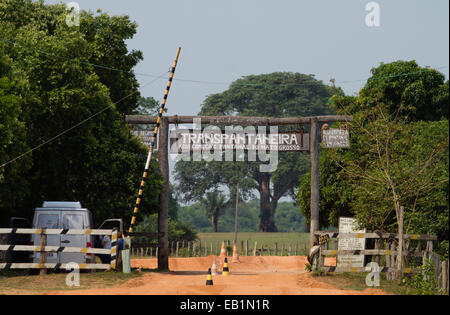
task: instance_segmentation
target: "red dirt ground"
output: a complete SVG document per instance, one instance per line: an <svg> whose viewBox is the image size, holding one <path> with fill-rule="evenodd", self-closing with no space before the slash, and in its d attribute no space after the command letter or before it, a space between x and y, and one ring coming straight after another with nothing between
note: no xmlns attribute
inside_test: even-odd
<svg viewBox="0 0 450 315"><path fill-rule="evenodd" d="M309 272L305 271L306 257L240 257L240 263L233 263L229 257L230 277L220 276L224 260L215 256L197 258L170 258L169 263L170 272L153 272L145 273L142 277L131 280L117 287L84 290L52 292L49 294L88 295L381 295L386 293L378 289L368 289L364 291L358 291L342 290L316 280ZM132 259L132 268L138 268L153 269L157 267L157 259ZM220 274L213 277L213 286L206 286L206 274L215 259ZM327 265L332 265L332 261L327 261Z"/></svg>

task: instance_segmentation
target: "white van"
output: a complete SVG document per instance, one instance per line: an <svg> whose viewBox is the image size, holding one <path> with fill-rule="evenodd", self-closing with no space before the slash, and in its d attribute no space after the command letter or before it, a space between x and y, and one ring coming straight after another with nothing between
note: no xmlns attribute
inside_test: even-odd
<svg viewBox="0 0 450 315"><path fill-rule="evenodd" d="M46 201L41 208L36 208L32 224L33 228L64 229L74 229L78 230L87 229L92 229L93 223L91 212L87 209L82 207L80 202L50 202ZM76 247L81 248L92 247L93 239L92 235L47 235L47 246L70 247ZM78 263L87 263L91 261L91 255L82 253L47 253L46 263L61 263L61 264L73 262ZM34 245L38 246L40 243L40 235L33 235L31 240ZM40 259L40 253L34 251L33 256L33 263L39 263Z"/></svg>

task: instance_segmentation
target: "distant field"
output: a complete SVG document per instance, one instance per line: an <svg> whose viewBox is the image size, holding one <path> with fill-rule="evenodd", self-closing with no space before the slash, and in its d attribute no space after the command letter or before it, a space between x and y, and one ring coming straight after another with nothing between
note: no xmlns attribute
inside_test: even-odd
<svg viewBox="0 0 450 315"><path fill-rule="evenodd" d="M269 248L273 249L277 242L278 250L280 250L284 244L286 251L290 245L294 253L296 245L298 243L299 253L304 254L304 249L309 247L309 233L267 233L247 232L243 232L238 234L238 248L241 252L241 242L244 241L244 249L247 239L249 242L249 248L253 249L256 241L257 243L257 249L260 249L262 244L265 249ZM208 244L212 243L214 248L221 245L223 240L227 244L228 239L232 245L234 238L234 233L199 233L198 236L202 244Z"/></svg>

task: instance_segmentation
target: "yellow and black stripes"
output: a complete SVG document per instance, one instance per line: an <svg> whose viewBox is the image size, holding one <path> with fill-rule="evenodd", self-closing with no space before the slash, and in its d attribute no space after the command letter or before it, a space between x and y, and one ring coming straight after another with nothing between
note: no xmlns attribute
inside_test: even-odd
<svg viewBox="0 0 450 315"><path fill-rule="evenodd" d="M129 233L133 232L136 221L136 219L139 209L140 204L142 199L143 191L149 170L152 154L154 150L158 133L167 101L168 96L170 91L179 57L181 48L179 47L173 64L171 68L168 82L162 102L160 107L156 124L154 132L153 140L150 147L144 172L139 190L138 196L132 216Z"/></svg>
<svg viewBox="0 0 450 315"><path fill-rule="evenodd" d="M19 234L32 234L39 235L37 234L56 235L111 235L112 230L101 230L87 229L83 230L71 229L35 229L13 228L0 228L0 234L12 234L10 235Z"/></svg>
<svg viewBox="0 0 450 315"><path fill-rule="evenodd" d="M111 249L110 253L111 257L110 264L111 269L114 270L116 269L117 261L117 253L118 247L117 234L117 230L114 230L111 237Z"/></svg>
<svg viewBox="0 0 450 315"><path fill-rule="evenodd" d="M51 246L44 246L22 245L0 245L0 251L12 252L13 251L29 251L38 252L45 251L43 252L62 253L75 253L96 254L110 254L110 250L101 248L81 248L73 247Z"/></svg>
<svg viewBox="0 0 450 315"><path fill-rule="evenodd" d="M43 264L37 263L0 263L0 270L3 269L9 270L12 269L40 269L44 268L57 270L58 269L66 269L69 264L55 263L47 263ZM78 269L101 269L106 270L110 269L110 264L78 264Z"/></svg>

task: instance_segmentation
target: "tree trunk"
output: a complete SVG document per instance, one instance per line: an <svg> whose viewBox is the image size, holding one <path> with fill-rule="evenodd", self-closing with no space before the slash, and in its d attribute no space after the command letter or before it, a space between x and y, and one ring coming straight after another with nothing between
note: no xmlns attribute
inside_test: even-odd
<svg viewBox="0 0 450 315"><path fill-rule="evenodd" d="M275 218L274 218L277 205L277 201L271 202L270 195L270 175L266 173L262 173L264 174L260 174L259 188L260 196L260 221L259 232L276 232L278 231L275 225Z"/></svg>
<svg viewBox="0 0 450 315"><path fill-rule="evenodd" d="M214 214L212 217L212 222L213 228L215 233L217 233L218 229L218 219Z"/></svg>
<svg viewBox="0 0 450 315"><path fill-rule="evenodd" d="M273 199L271 195L270 188L270 174L266 173L260 173L258 177L260 197L260 221L259 232L279 232L275 224L275 214L277 207L278 203L278 199Z"/></svg>

